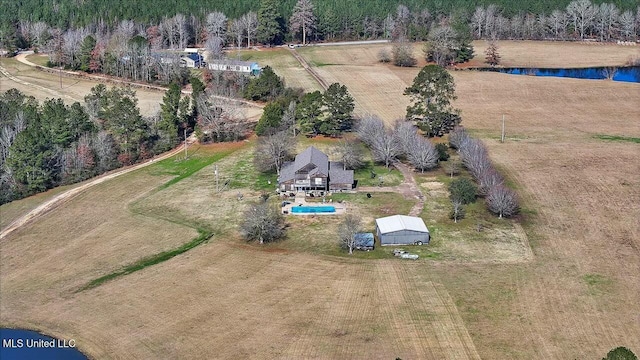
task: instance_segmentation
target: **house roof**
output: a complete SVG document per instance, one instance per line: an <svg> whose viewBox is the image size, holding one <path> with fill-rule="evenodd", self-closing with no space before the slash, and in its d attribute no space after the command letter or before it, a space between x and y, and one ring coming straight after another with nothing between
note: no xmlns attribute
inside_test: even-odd
<svg viewBox="0 0 640 360"><path fill-rule="evenodd" d="M329 176L331 183L346 184L352 184L354 181L354 170L344 170L344 165L340 162L329 162L328 156L313 146L310 146L301 153L297 155L294 162L288 162L284 163L281 169L279 179L280 183L295 179L295 173L310 164L313 164L315 167L309 171L309 176L312 177L320 175Z"/></svg>
<svg viewBox="0 0 640 360"><path fill-rule="evenodd" d="M421 218L409 216L401 215L392 216L376 219L376 224L381 234L385 234L403 230L408 230L420 232L428 233L429 231L424 222Z"/></svg>
<svg viewBox="0 0 640 360"><path fill-rule="evenodd" d="M294 178L295 176L294 162L285 162L282 167L280 171L279 181L280 183L295 179Z"/></svg>
<svg viewBox="0 0 640 360"><path fill-rule="evenodd" d="M329 175L331 183L348 184L353 184L354 180L354 170L344 170L344 165L340 162L330 162L329 167Z"/></svg>
<svg viewBox="0 0 640 360"><path fill-rule="evenodd" d="M257 66L257 62L241 61L237 60L221 59L214 59L216 60L212 60L208 63L212 64L231 65L249 66L250 67Z"/></svg>
<svg viewBox="0 0 640 360"><path fill-rule="evenodd" d="M312 164L316 166L316 169L309 174L311 175L315 175L318 173L325 175L329 175L329 165L328 156L316 148L311 146L296 156L294 164L294 172L298 171L309 164Z"/></svg>
<svg viewBox="0 0 640 360"><path fill-rule="evenodd" d="M196 53L190 53L186 56L185 57L190 59L194 61L195 62L201 62L203 61L203 57L200 54Z"/></svg>

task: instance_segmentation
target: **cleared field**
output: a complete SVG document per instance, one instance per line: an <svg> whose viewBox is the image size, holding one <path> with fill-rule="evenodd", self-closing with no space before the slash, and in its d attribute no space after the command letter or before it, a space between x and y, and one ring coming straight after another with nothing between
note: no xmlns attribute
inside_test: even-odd
<svg viewBox="0 0 640 360"><path fill-rule="evenodd" d="M50 199L56 195L72 187L73 185L69 186L61 186L50 190L46 192L34 195L24 199L14 201L0 206L0 229L3 229L15 220L24 215L42 203Z"/></svg>
<svg viewBox="0 0 640 360"><path fill-rule="evenodd" d="M602 356L612 347L624 345L638 352L640 348L640 323L634 310L640 300L640 221L640 177L639 148L636 142L614 140L637 138L640 133L640 92L637 84L572 79L542 78L462 71L453 73L457 87L457 106L462 110L463 124L488 144L493 159L522 197L526 208L522 219L536 258L530 264L486 266L471 265L455 267L442 264L435 270L454 297L482 358L591 358ZM311 64L349 64L320 66L317 71L330 79L340 79L366 110L381 114L387 122L404 115L406 100L399 91L386 93L387 88L402 89L412 82L419 68L405 69L375 63L375 55L380 46L371 47L332 48L302 52ZM631 56L638 54L639 47L556 43L500 42L505 66L566 66L621 65ZM500 120L505 113L507 122L507 143L499 143ZM377 85L369 78L384 78L384 82ZM482 53L484 46L476 46L476 53Z"/></svg>
<svg viewBox="0 0 640 360"><path fill-rule="evenodd" d="M255 61L262 67L269 66L280 76L284 78L287 87L301 88L308 91L323 90L319 84L311 76L300 64L293 56L288 49L276 48L278 49L264 49L260 51L256 50L244 50L239 52L242 59L248 61ZM228 56L234 56L231 52Z"/></svg>
<svg viewBox="0 0 640 360"><path fill-rule="evenodd" d="M238 236L236 229L240 214L249 201L257 200L259 192L243 188L234 188L216 193L213 164L170 186L157 187L168 178L167 165L176 176L183 174L179 160L174 166L167 159L142 171L137 171L91 189L27 227L12 234L1 244L2 296L0 322L3 326L31 327L55 335L75 338L83 351L96 358L178 358L283 358L417 358L480 359L452 299L443 286L426 272L427 263L408 263L397 260L373 261L329 257L289 248L245 244ZM94 289L74 292L90 280L141 258L185 242L194 236L194 230L175 224L184 222L214 228L214 236L210 241L168 261L105 283ZM242 149L216 163L224 179L234 172L235 163L251 149ZM237 192L243 193L243 200L237 201ZM100 207L93 206L95 199L100 199Z"/></svg>
<svg viewBox="0 0 640 360"><path fill-rule="evenodd" d="M217 194L212 165L163 190L151 192L171 175L159 167L137 172L98 186L0 242L0 268L1 280L0 324L40 329L54 335L76 338L82 350L97 358L251 358L556 359L590 359L603 357L612 347L625 346L640 353L640 323L637 312L640 301L640 148L636 142L614 140L640 137L640 85L601 81L530 77L491 73L454 72L464 125L488 145L492 159L521 196L525 207L521 221L533 249L533 261L515 264L474 261L487 254L464 254L470 247L444 249L457 254L463 261L434 260L407 262L327 256L304 247L304 239L262 247L242 242L235 231L239 213L250 200L257 199L266 179L248 175L230 182L230 190ZM385 120L404 115L402 91L385 93L381 88L407 86L418 71L377 64L371 58L377 51L343 47L318 50L314 64L348 63L348 73L339 65L318 66L317 70L347 85L365 111L386 110ZM185 242L194 237L195 230L158 219L165 217L181 222L187 219L219 228L210 241L168 261L79 293L72 292L88 281L138 259ZM243 149L218 162L224 180L251 167ZM304 225L302 221L291 228L318 243L330 233L319 219ZM424 192L442 198L436 174L416 177ZM612 57L607 46L583 45L577 50L603 61ZM407 211L412 205L389 195L389 211ZM438 216L438 200L426 201L424 217ZM507 115L507 142L498 142L500 118ZM520 66L532 61L525 48L512 60ZM559 62L567 59L551 50L554 44L542 52ZM492 244L477 244L473 251L501 250ZM358 75L369 81L369 89L359 83ZM378 75L388 82L373 83ZM235 199L239 190L244 200Z"/></svg>
<svg viewBox="0 0 640 360"><path fill-rule="evenodd" d="M414 55L419 60L417 68L401 68L388 64L382 64L377 61L377 54L382 49L392 49L389 45L379 44L348 47L316 47L304 48L299 51L311 65L321 65L314 69L328 82L339 82L346 85L356 101L356 114L375 113L390 123L396 119L404 117L409 101L408 97L402 95L404 89L412 83L421 66L425 65L422 53L422 44L414 44ZM600 45L573 43L521 41L499 41L501 55L505 66L558 67L579 67L605 65L622 65L631 57L640 57L640 46ZM485 42L474 41L476 56L469 66L483 66ZM469 75L461 72L453 72L458 87L465 85ZM483 92L487 85L486 78L472 84L477 86L476 91ZM494 94L484 94L492 98ZM495 81L493 76L488 82Z"/></svg>
<svg viewBox="0 0 640 360"><path fill-rule="evenodd" d="M40 71L30 66L21 63L13 59L3 59L0 59L0 65L7 69L13 76L25 82L37 86L32 86L18 83L0 74L0 93L12 88L16 88L26 94L34 97L39 100L56 97L61 97L67 103L71 103L75 101L83 102L84 96L88 94L92 87L96 86L99 82L62 76L62 78L54 74ZM161 91L147 90L139 88L135 88L138 99L138 105L142 115L148 116L153 115L160 110L160 105L164 93ZM50 90L45 91L39 87L45 88ZM62 81L62 88L60 84L60 78Z"/></svg>
<svg viewBox="0 0 640 360"><path fill-rule="evenodd" d="M501 64L507 67L549 67L553 68L564 67L623 66L628 60L640 58L640 46L624 46L615 44L566 42L513 41L498 41L500 55L502 59ZM482 66L485 58L484 52L489 44L484 41L473 41L476 56L470 65Z"/></svg>

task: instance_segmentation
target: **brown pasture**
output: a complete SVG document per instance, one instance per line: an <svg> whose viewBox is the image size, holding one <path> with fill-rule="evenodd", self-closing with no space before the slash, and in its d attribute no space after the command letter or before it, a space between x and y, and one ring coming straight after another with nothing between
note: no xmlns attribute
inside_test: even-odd
<svg viewBox="0 0 640 360"><path fill-rule="evenodd" d="M640 164L640 149L637 143L603 141L595 137L602 134L640 137L640 89L637 84L591 80L544 78L464 71L452 72L456 83L458 99L454 104L462 110L463 124L488 145L493 160L520 194L524 203L523 220L536 258L530 263L517 266L442 266L442 281L455 299L482 358L592 358L604 355L611 348L622 345L640 352L640 320L636 311L640 298ZM328 77L339 78L367 111L378 113L387 121L403 115L407 100L398 92L387 94L386 89L399 89L409 85L419 69L404 69L376 63L374 56L378 51L340 48L305 53L314 62L349 63L344 66L323 66L317 70ZM611 45L517 42L501 42L505 64L515 66L568 66L622 65L630 57L640 55L640 48ZM498 141L502 114L506 119L507 141L503 144ZM384 84L374 88L371 74L386 80Z"/></svg>
<svg viewBox="0 0 640 360"><path fill-rule="evenodd" d="M291 358L413 358L476 359L480 358L453 300L443 285L430 275L428 262L405 263L398 260L365 261L309 253L305 251L283 250L244 243L238 236L237 225L248 202L257 200L259 193L245 189L229 189L218 193L215 188L214 164L161 191L152 191L167 177L152 166L95 187L3 240L1 253L2 295L0 323L4 326L29 327L60 337L76 339L81 350L96 358ZM195 222L214 228L214 237L204 244L168 261L106 283L94 289L74 292L89 281L140 258L186 242L195 235L193 230L161 219ZM247 156L246 149L216 163L223 178L232 172L236 162ZM237 191L245 196L240 202L236 198Z"/></svg>
<svg viewBox="0 0 640 360"><path fill-rule="evenodd" d="M28 95L32 96L41 101L49 98L60 97L67 103L71 103L76 101L83 102L86 95L90 93L91 88L97 85L99 82L72 77L58 76L56 74L40 71L30 66L21 63L13 59L1 59L0 64L6 68L9 73L28 84L28 85L16 82L0 74L0 92L8 91L11 88L15 88ZM153 115L160 111L160 106L164 92L139 88L134 88L138 99L138 105L142 115L147 116ZM49 89L49 91L45 91L39 87Z"/></svg>
<svg viewBox="0 0 640 360"><path fill-rule="evenodd" d="M292 250L280 251L242 243L235 228L242 205L230 195L226 199L213 191L213 170L210 166L169 188L155 193L149 192L168 178L153 175L152 169L136 172L97 186L0 242L1 325L34 328L62 337L74 337L83 351L96 358L288 358L545 359L602 358L612 347L625 346L640 353L640 220L640 149L637 143L604 141L593 137L600 134L640 137L639 85L604 81L545 78L461 71L453 72L464 125L486 142L493 160L523 200L522 224L533 249L533 260L514 264L434 260L409 263L392 260L347 259ZM321 76L345 83L358 102L359 111L379 112L388 121L403 115L407 100L396 90L408 86L419 69L401 69L375 62L376 51L361 47L342 47L300 52L315 64L343 64L316 67ZM138 259L185 242L196 234L192 229L157 219L163 215L191 218L213 225L226 224L209 242L163 263L79 293L72 292L90 280ZM594 59L592 65L625 62L627 47L565 44L576 56L557 52L555 42L529 53L530 42L504 43L504 58L516 65L537 66L541 54L564 66L579 65L583 55ZM507 142L498 142L501 115L506 116ZM220 161L220 166L233 166L234 156ZM427 178L420 182L425 190L434 191ZM148 215L132 215L131 202L136 201L135 209ZM246 198L257 198L257 193L246 192Z"/></svg>

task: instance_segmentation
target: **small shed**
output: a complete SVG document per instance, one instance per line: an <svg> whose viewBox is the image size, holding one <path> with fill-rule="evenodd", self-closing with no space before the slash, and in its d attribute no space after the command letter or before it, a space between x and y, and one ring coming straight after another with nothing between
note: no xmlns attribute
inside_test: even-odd
<svg viewBox="0 0 640 360"><path fill-rule="evenodd" d="M411 245L409 244L419 245L428 244L430 240L430 236L429 231L422 218L402 215L392 216L376 219L376 233L380 241L380 245Z"/></svg>
<svg viewBox="0 0 640 360"><path fill-rule="evenodd" d="M367 251L375 249L374 248L374 234L372 233L356 233L355 236L355 248L358 250L363 250Z"/></svg>

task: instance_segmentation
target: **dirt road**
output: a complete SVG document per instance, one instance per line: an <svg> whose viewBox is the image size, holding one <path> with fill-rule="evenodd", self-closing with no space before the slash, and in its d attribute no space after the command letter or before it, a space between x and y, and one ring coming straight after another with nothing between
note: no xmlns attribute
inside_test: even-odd
<svg viewBox="0 0 640 360"><path fill-rule="evenodd" d="M0 241L14 231L22 227L53 209L83 192L91 187L128 173L145 167L157 161L168 158L184 150L184 145L173 150L163 154L148 161L112 172L96 178L84 184L66 191L56 196L35 208L28 213L13 222L0 232Z"/></svg>

